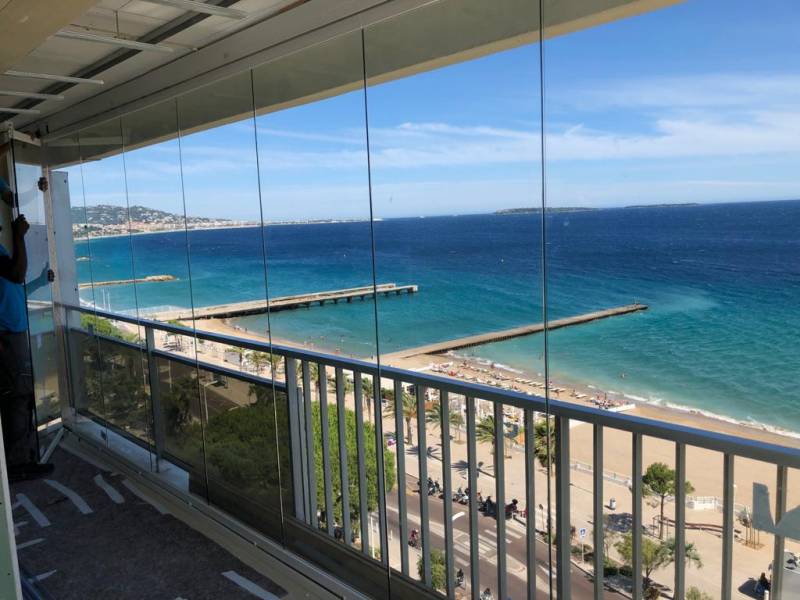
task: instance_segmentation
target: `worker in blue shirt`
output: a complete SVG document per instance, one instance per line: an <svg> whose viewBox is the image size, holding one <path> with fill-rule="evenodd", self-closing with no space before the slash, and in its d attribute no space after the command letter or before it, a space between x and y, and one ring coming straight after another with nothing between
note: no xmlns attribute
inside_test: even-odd
<svg viewBox="0 0 800 600"><path fill-rule="evenodd" d="M35 422L33 417L35 403L31 357L29 347L27 309L24 283L28 264L24 238L30 227L24 216L20 215L11 223L12 245L10 252L0 244L0 414L9 480L16 481L44 476L52 472L53 465L38 463ZM0 196L5 203L12 207L14 196L7 183L0 177ZM48 269L38 279L52 280Z"/></svg>

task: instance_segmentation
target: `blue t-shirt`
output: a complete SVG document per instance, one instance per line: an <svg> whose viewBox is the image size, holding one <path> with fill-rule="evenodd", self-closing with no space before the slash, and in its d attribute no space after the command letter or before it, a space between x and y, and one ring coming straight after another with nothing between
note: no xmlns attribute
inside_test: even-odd
<svg viewBox="0 0 800 600"><path fill-rule="evenodd" d="M11 332L17 333L26 331L28 327L25 291L22 284L15 283L9 280L4 277L0 276L0 331ZM6 249L0 244L0 257L10 257Z"/></svg>
<svg viewBox="0 0 800 600"><path fill-rule="evenodd" d="M6 181L1 177L0 178L0 193L3 193L11 191L10 187Z"/></svg>

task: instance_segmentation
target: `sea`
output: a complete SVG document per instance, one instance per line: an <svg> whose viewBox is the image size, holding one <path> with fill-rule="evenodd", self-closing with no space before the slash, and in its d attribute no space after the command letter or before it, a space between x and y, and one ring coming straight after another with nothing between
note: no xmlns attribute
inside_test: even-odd
<svg viewBox="0 0 800 600"><path fill-rule="evenodd" d="M318 350L359 357L383 355L410 347L543 321L545 302L549 320L636 302L647 304L648 310L549 332L547 357L550 377L563 384L589 386L621 397L692 410L722 418L800 433L800 201L765 202L602 209L541 214L491 214L388 219L370 222L310 223L249 228L201 230L91 239L77 245L79 278L84 282L140 278L150 275L174 275L175 281L87 288L81 291L82 300L110 309L142 314L170 307L197 307L283 295L369 285L377 283L417 284L419 293L342 303L236 319L235 324L243 329L307 344ZM534 375L544 372L544 335L537 334L471 348L463 353Z"/></svg>

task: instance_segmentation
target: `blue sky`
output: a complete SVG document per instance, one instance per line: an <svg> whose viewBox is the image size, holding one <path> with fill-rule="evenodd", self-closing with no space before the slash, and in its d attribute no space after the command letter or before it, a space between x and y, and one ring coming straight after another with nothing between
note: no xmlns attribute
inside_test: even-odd
<svg viewBox="0 0 800 600"><path fill-rule="evenodd" d="M690 0L667 9L550 39L545 44L544 88L547 205L596 207L673 202L714 202L800 198L800 14L794 1ZM376 217L474 213L541 204L539 46L530 45L368 88L373 210ZM265 220L367 217L370 211L363 92L353 92L182 138L182 165L174 141L125 154L129 188L105 184L121 173L122 161L114 159L83 165L88 204L130 202L178 212L182 172L189 215L257 219L262 202ZM255 126L258 140L258 164L253 131Z"/></svg>

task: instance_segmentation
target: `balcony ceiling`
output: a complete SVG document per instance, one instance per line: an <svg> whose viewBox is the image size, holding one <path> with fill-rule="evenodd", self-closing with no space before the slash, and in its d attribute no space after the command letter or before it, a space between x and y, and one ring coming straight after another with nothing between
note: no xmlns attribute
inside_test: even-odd
<svg viewBox="0 0 800 600"><path fill-rule="evenodd" d="M0 0L0 90L60 94L65 100L33 100L10 96L0 96L0 120L8 118L18 127L49 113L60 111L89 97L146 73L283 11L306 0L208 0L208 4L227 6L234 4L236 9L248 14L242 19L202 14L142 0L58 0ZM120 48L109 44L56 37L56 33L63 30L84 32L133 40L149 41L153 36L164 37L159 43L173 49L169 54ZM2 75L7 70L70 76L83 76L102 80L105 85L67 84L45 80ZM31 108L39 110L40 114L13 115L2 112L2 107Z"/></svg>
<svg viewBox="0 0 800 600"><path fill-rule="evenodd" d="M243 11L247 18L239 19L202 14L163 4L182 0L103 0L89 4L84 0L0 0L0 31L7 35L0 37L0 90L63 94L64 101L0 96L0 120L10 121L16 129L54 138L84 126L135 110L247 68L426 4L431 0L206 0L206 4ZM425 8L425 28L412 17L400 19L400 26L391 28L386 43L404 46L410 51L376 66L373 81L384 81L539 40L539 24L519 19L508 28L491 14L492 3L481 0L464 0L456 12L450 3ZM682 0L545 0L545 37L553 37L671 5ZM283 106L345 91L359 82L327 80L324 76L294 89L295 97L280 99ZM170 53L132 50L95 42L54 36L65 29L162 45L172 49ZM102 79L105 85L73 84L1 75L5 69ZM502 10L531 14L529 0L507 0ZM2 106L39 110L39 114L4 114ZM432 38L426 33L436 30L448 33ZM46 18L47 8L58 5Z"/></svg>

